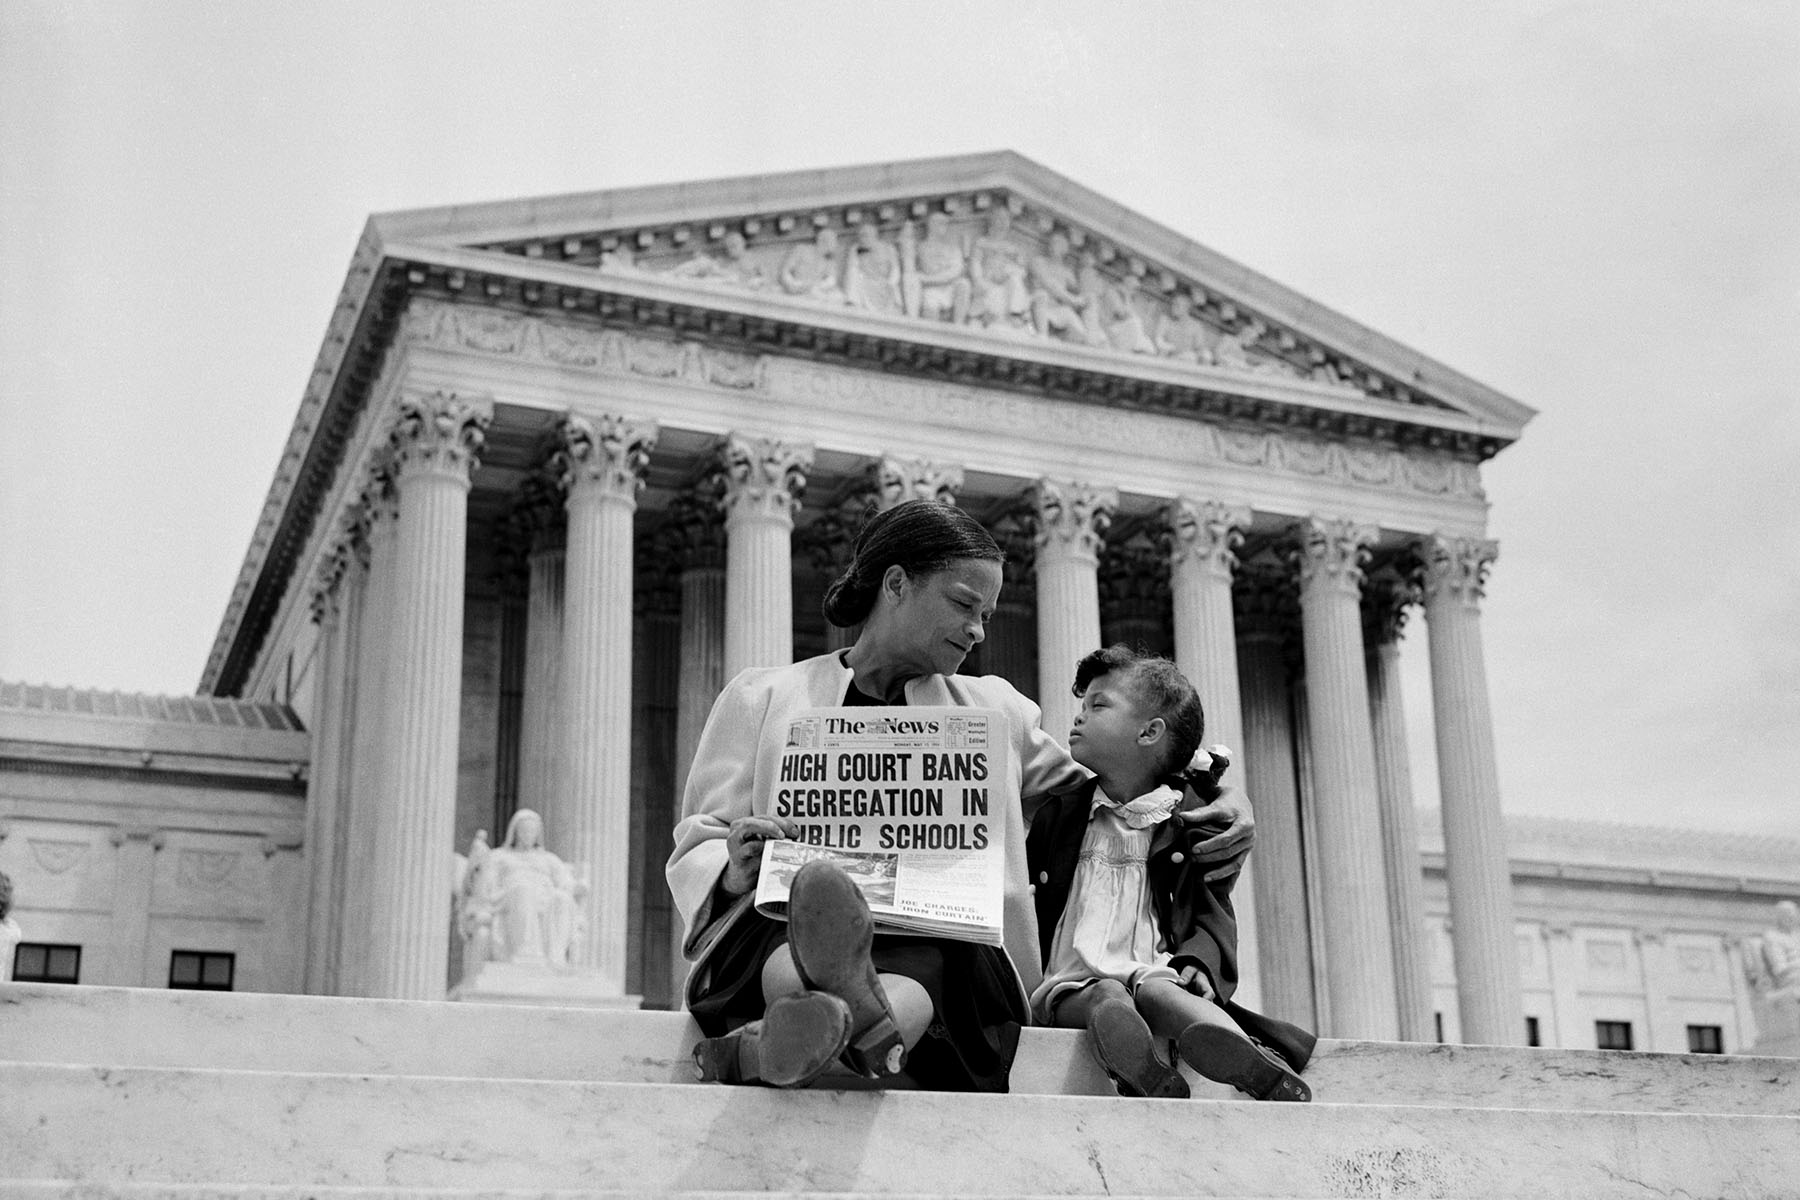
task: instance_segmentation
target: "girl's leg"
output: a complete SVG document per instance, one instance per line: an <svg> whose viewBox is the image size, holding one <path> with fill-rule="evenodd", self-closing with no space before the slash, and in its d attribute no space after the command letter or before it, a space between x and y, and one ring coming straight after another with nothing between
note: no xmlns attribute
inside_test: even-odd
<svg viewBox="0 0 1800 1200"><path fill-rule="evenodd" d="M1181 1058L1199 1073L1212 1080L1227 1083L1258 1099L1310 1101L1310 1089L1280 1058L1248 1037L1220 1006L1187 990L1174 980L1160 979L1141 984L1136 994L1137 1007L1157 1036L1173 1042Z"/></svg>
<svg viewBox="0 0 1800 1200"><path fill-rule="evenodd" d="M1186 1098L1190 1092L1181 1074L1158 1057L1152 1032L1134 1006L1128 988L1114 979L1100 979L1061 997L1051 1010L1051 1023L1064 1028L1087 1028L1090 1045L1120 1094L1135 1097Z"/></svg>

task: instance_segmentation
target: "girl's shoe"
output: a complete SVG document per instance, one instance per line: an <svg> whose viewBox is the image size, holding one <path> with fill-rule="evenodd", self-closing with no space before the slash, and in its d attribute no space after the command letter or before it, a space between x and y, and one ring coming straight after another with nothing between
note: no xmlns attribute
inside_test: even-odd
<svg viewBox="0 0 1800 1200"><path fill-rule="evenodd" d="M1109 999L1096 1004L1090 1011L1087 1022L1090 1045L1122 1096L1186 1099L1191 1094L1188 1084L1178 1071L1163 1062L1156 1052L1155 1041L1147 1024L1130 1002L1120 999Z"/></svg>
<svg viewBox="0 0 1800 1200"><path fill-rule="evenodd" d="M859 889L840 867L823 859L805 863L794 875L788 899L789 949L802 980L809 988L839 996L850 1007L851 1023L846 1060L852 1068L872 1079L897 1074L906 1061L903 1039L870 957L873 939L873 919Z"/></svg>
<svg viewBox="0 0 1800 1200"><path fill-rule="evenodd" d="M1223 1026L1207 1023L1195 1023L1180 1034L1175 1045L1181 1058L1197 1072L1209 1079L1228 1084L1258 1100L1308 1102L1311 1098L1310 1088L1287 1064L1282 1058L1241 1033Z"/></svg>
<svg viewBox="0 0 1800 1200"><path fill-rule="evenodd" d="M760 1083L782 1088L806 1086L842 1055L850 1033L850 1009L840 998L820 991L797 995L780 997L768 1005L763 1017L721 1037L701 1039L694 1048L695 1072L699 1080L747 1084Z"/></svg>

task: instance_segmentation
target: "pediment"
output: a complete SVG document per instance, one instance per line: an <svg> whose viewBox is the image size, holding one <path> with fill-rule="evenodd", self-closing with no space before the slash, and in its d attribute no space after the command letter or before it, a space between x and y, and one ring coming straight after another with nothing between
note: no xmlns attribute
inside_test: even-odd
<svg viewBox="0 0 1800 1200"><path fill-rule="evenodd" d="M371 222L389 248L433 246L492 261L496 271L524 260L590 272L612 287L691 295L727 306L871 321L906 338L954 337L960 346L990 345L993 353L1056 349L1115 370L1185 371L1210 386L1291 382L1411 421L1461 417L1502 443L1517 437L1532 410L1018 155L1002 153L725 180L390 214Z"/></svg>

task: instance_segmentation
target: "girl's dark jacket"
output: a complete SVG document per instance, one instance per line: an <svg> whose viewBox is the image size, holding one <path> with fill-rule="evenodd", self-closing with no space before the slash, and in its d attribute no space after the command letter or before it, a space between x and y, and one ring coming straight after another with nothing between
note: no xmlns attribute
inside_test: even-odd
<svg viewBox="0 0 1800 1200"><path fill-rule="evenodd" d="M1230 897L1238 872L1207 882L1206 869L1194 859L1191 844L1213 833L1203 825L1185 823L1177 816L1161 822L1152 838L1147 869L1153 912L1163 945L1171 952L1173 970L1195 965L1210 979L1218 1002L1246 1033L1282 1055L1297 1072L1309 1060L1316 1036L1299 1027L1245 1008L1231 999L1238 983L1236 918ZM1091 779L1068 788L1024 799L1023 810L1031 815L1026 850L1040 937L1040 955L1046 967L1057 926L1068 901L1081 845L1088 825L1096 783ZM1216 795L1216 781L1203 777L1192 782L1181 808L1189 808L1200 797Z"/></svg>

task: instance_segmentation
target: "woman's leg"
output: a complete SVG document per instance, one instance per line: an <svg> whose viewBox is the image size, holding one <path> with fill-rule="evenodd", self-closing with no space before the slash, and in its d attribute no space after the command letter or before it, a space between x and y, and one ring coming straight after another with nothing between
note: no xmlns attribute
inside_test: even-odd
<svg viewBox="0 0 1800 1200"><path fill-rule="evenodd" d="M1174 1043L1181 1058L1199 1073L1212 1080L1227 1083L1258 1099L1305 1101L1311 1098L1310 1088L1280 1058L1248 1037L1221 1007L1209 999L1193 994L1174 980L1160 979L1140 984L1136 996L1137 1008L1157 1036Z"/></svg>
<svg viewBox="0 0 1800 1200"><path fill-rule="evenodd" d="M1086 1028L1090 1045L1120 1094L1135 1097L1186 1098L1190 1094L1185 1080L1158 1056L1150 1029L1135 1007L1129 990L1118 981L1108 978L1094 981L1076 991L1060 996L1050 1012L1051 1022L1061 1028Z"/></svg>
<svg viewBox="0 0 1800 1200"><path fill-rule="evenodd" d="M924 1034L935 1014L931 999L924 986L907 976L880 972L877 979L899 1027L905 1047L910 1050ZM795 965L789 948L785 944L773 951L763 966L762 983L765 1001L771 1002L782 996L797 995L808 990Z"/></svg>

